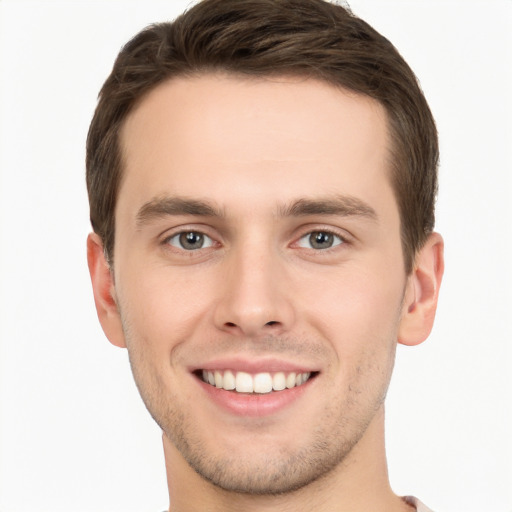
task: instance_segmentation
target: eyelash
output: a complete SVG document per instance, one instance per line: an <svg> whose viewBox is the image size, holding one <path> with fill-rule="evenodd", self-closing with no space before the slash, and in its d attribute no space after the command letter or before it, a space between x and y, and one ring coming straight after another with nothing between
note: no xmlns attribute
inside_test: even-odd
<svg viewBox="0 0 512 512"><path fill-rule="evenodd" d="M317 252L325 252L334 249L339 246L347 243L347 239L340 234L332 230L326 229L314 229L302 235L295 243L297 246L304 248ZM322 235L333 238L333 245L325 248L305 247L301 245L301 241L305 240L309 241L311 246L313 235ZM339 241L336 243L336 239Z"/></svg>
<svg viewBox="0 0 512 512"><path fill-rule="evenodd" d="M317 229L311 229L305 232L291 244L291 247L299 247L317 253L325 253L330 252L340 246L350 243L346 236L334 230L330 229L315 228ZM214 247L220 243L200 229L183 229L166 237L162 241L162 245L169 247L173 250L176 250L189 253L191 255L200 251ZM301 244L302 240L309 240L311 246L311 236L316 235L326 235L333 238L333 245L323 248L307 247ZM206 248L203 244L201 247L186 249L183 245L181 237L193 234L200 237L207 243ZM176 245L170 242L176 239Z"/></svg>
<svg viewBox="0 0 512 512"><path fill-rule="evenodd" d="M195 230L192 229L188 230L183 230L173 234L165 238L162 242L163 245L167 245L172 247L175 249L181 250L192 253L196 251L196 250L207 249L214 246L216 243L213 238L208 235L200 230ZM193 234L200 237L204 240L204 239L208 239L208 244L206 247L202 246L196 249L188 249L183 246L182 242L181 237ZM176 238L181 247L172 244L171 241Z"/></svg>

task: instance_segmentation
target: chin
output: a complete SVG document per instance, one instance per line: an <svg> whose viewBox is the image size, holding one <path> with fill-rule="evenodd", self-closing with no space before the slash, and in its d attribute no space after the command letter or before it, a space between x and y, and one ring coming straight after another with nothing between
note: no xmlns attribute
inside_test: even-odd
<svg viewBox="0 0 512 512"><path fill-rule="evenodd" d="M313 443L308 443L305 449L289 447L285 449L272 449L272 445L262 440L263 446L257 446L258 433L255 435L251 453L242 453L233 449L219 451L218 445L214 451L209 451L203 444L186 442L173 436L168 436L192 469L206 481L223 490L240 494L259 495L280 495L294 492L324 478L338 467L350 452L357 441L333 443L320 435Z"/></svg>

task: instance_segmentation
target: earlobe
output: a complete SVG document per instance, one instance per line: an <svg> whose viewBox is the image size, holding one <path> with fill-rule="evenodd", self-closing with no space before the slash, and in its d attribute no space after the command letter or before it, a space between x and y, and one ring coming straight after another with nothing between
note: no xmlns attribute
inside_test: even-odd
<svg viewBox="0 0 512 512"><path fill-rule="evenodd" d="M398 342L405 345L417 345L424 341L431 332L435 316L440 286L444 270L444 245L442 237L437 233L432 233L424 245L418 252L416 256L414 269L408 278L403 307L398 337Z"/></svg>
<svg viewBox="0 0 512 512"><path fill-rule="evenodd" d="M98 316L101 325L107 337L112 344L124 348L126 347L119 310L115 298L115 291L112 272L106 260L101 239L96 233L90 233L87 239L87 253L88 265L92 284L95 303Z"/></svg>

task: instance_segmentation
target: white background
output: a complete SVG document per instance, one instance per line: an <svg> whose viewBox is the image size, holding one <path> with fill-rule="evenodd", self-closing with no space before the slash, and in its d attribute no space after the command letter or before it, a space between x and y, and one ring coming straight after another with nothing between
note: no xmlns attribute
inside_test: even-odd
<svg viewBox="0 0 512 512"><path fill-rule="evenodd" d="M1 29L0 266L0 512L120 511L159 512L168 506L160 435L143 406L131 378L126 353L107 343L96 319L85 260L85 239L89 229L84 174L84 144L97 93L123 43L148 23L173 18L189 1L44 1L0 0ZM437 512L512 512L512 427L511 326L512 150L512 40L512 2L506 0L470 1L387 1L353 0L351 8L391 39L418 75L438 123L442 153L437 229L445 236L447 266L436 326L430 339L419 347L399 349L395 373L389 395L387 436L391 482L396 492L416 494Z"/></svg>

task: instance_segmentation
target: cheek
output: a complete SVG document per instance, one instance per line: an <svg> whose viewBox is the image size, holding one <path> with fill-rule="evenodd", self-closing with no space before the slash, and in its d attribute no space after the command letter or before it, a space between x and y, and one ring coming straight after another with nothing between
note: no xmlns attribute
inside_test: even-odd
<svg viewBox="0 0 512 512"><path fill-rule="evenodd" d="M148 351L160 352L186 340L205 318L208 311L209 290L208 281L203 279L199 287L196 279L188 277L164 267L156 269L141 269L131 272L127 268L125 274L131 275L130 279L125 279L121 275L119 281L123 285L119 287L118 299L120 303L122 315L125 321L125 328L129 330L132 341L145 344Z"/></svg>
<svg viewBox="0 0 512 512"><path fill-rule="evenodd" d="M337 352L344 352L339 356L345 358L352 353L356 354L368 350L375 352L381 349L389 351L390 345L395 344L403 297L405 278L401 275L392 275L392 271L370 272L365 268L344 269L335 275L318 280L318 275L315 284L318 291L314 301L305 302L308 306L303 313L308 320L323 336L334 344Z"/></svg>
<svg viewBox="0 0 512 512"><path fill-rule="evenodd" d="M366 403L372 404L376 407L384 401L394 364L403 291L399 279L383 279L382 275L368 274L364 275L360 273L357 278L346 278L342 287L324 298L324 315L320 333L331 345L336 358L331 367L334 377L341 389L346 389L347 407L356 408ZM318 318L322 311L317 311L312 316Z"/></svg>

